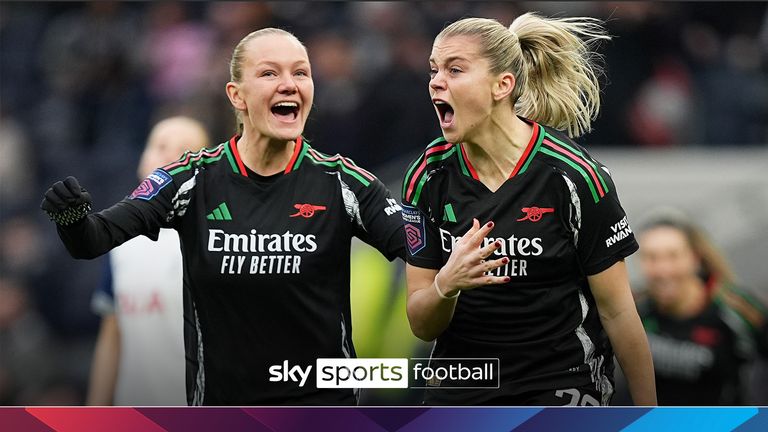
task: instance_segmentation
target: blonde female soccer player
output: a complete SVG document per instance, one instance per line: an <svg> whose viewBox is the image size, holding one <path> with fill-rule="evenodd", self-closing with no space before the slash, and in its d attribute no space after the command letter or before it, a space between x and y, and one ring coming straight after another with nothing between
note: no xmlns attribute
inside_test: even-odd
<svg viewBox="0 0 768 432"><path fill-rule="evenodd" d="M447 380L431 382L424 401L429 404L582 405L608 405L613 390L612 371L614 351L628 379L635 404L656 405L653 367L647 340L635 308L623 259L638 249L607 168L571 139L590 130L590 123L599 111L599 89L592 45L607 37L598 20L586 18L549 19L529 12L517 18L508 29L492 19L470 18L452 23L436 37L429 62L431 71L429 91L444 136L432 142L407 171L403 187L403 214L408 243L408 316L414 334L425 340L436 340L432 358L500 358L500 389L450 388L472 384Z"/></svg>

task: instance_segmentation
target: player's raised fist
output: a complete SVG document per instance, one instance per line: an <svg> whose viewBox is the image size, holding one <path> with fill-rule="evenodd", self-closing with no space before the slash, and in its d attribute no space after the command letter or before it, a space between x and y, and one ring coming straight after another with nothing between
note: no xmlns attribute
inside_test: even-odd
<svg viewBox="0 0 768 432"><path fill-rule="evenodd" d="M90 195L79 183L75 177L70 176L62 181L55 182L46 192L41 205L41 209L45 211L52 220L59 225L66 226L70 225L84 218L91 209L92 200Z"/></svg>

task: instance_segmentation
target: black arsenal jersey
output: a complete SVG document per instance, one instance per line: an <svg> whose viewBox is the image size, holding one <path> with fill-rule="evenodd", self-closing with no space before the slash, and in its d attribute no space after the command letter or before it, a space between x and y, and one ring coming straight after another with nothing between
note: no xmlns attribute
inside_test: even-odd
<svg viewBox="0 0 768 432"><path fill-rule="evenodd" d="M411 165L404 179L402 196L409 265L439 270L447 261L454 243L470 229L474 217L482 222L494 221L495 226L485 244L499 239L501 246L492 258L508 257L510 262L491 273L497 276L510 276L511 282L464 291L458 299L453 318L447 329L436 340L432 358L500 358L500 388L491 390L450 389L431 389L426 392L426 401L431 404L486 403L497 397L515 396L527 392L592 385L608 399L612 389L612 349L600 322L597 309L586 276L596 274L636 251L638 247L621 206L608 169L559 131L532 122L534 133L510 178L495 192L491 192L479 180L461 145L437 139ZM453 383L443 381L439 386L448 387Z"/></svg>
<svg viewBox="0 0 768 432"><path fill-rule="evenodd" d="M740 405L746 402L743 398L745 386L745 366L758 355L768 356L768 313L764 305L743 291L731 286L724 285L714 290L715 294L705 309L690 318L677 318L661 313L653 301L649 299L638 306L653 357L659 405Z"/></svg>
<svg viewBox="0 0 768 432"><path fill-rule="evenodd" d="M89 216L85 222L59 231L74 256L89 257L106 251L139 234L155 237L162 226L176 229L180 235L184 269L185 337L188 403L196 405L355 404L353 389L316 389L314 371L316 359L354 357L350 311L350 241L354 235L381 251L389 260L405 255L399 204L377 178L345 157L321 154L300 138L285 172L265 178L247 170L238 154L235 138L216 147L189 154L149 175L129 197L108 209ZM311 373L305 378L297 368L308 369Z"/></svg>

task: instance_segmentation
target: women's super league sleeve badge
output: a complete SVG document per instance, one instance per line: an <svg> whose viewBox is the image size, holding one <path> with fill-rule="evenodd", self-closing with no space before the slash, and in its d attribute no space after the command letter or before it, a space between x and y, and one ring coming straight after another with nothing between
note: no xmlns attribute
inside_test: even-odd
<svg viewBox="0 0 768 432"><path fill-rule="evenodd" d="M158 194L160 190L172 182L172 177L165 171L160 168L156 169L144 179L128 198L135 199L150 200Z"/></svg>
<svg viewBox="0 0 768 432"><path fill-rule="evenodd" d="M416 208L403 203L401 212L404 222L404 229L406 237L406 242L411 255L415 255L426 246L425 219L420 210Z"/></svg>

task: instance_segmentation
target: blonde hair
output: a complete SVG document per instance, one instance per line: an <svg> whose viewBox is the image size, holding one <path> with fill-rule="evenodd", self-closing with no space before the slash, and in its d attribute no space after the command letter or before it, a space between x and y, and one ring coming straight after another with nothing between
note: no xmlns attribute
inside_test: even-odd
<svg viewBox="0 0 768 432"><path fill-rule="evenodd" d="M529 11L515 19L508 29L495 20L482 18L467 18L453 23L444 29L435 39L453 36L479 36L483 48L482 55L490 62L490 71L495 74L509 72L515 76L516 83L511 98L516 113L524 117L566 131L570 137L577 137L591 130L591 122L597 117L600 107L600 91L598 79L603 69L595 62L601 57L593 51L600 40L610 40L600 20L593 18L547 18Z"/></svg>
<svg viewBox="0 0 768 432"><path fill-rule="evenodd" d="M304 46L302 42L293 34L283 29L269 27L257 30L250 33L243 38L239 42L235 47L230 62L230 81L240 83L242 79L242 66L245 56L245 52L249 43L253 40L259 37L273 35L280 35L289 37L293 39L301 45ZM243 123L241 113L235 109L238 134L242 134L243 130Z"/></svg>
<svg viewBox="0 0 768 432"><path fill-rule="evenodd" d="M150 132L148 139L138 165L137 172L139 179L145 179L156 167L166 165L178 159L182 152L195 152L210 145L209 137L205 127L202 123L190 117L184 116L174 116L162 120L156 123ZM172 151L179 151L173 154Z"/></svg>

